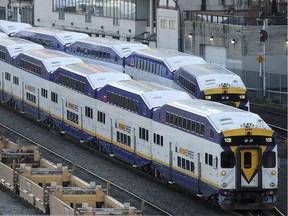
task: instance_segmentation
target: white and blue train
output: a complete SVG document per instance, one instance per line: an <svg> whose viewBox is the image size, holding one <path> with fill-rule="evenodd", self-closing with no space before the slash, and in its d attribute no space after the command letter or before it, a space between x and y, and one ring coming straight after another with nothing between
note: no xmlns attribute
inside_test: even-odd
<svg viewBox="0 0 288 216"><path fill-rule="evenodd" d="M134 166L142 169L168 182L173 183L189 191L214 200L224 209L269 209L275 207L278 185L278 169L276 136L274 132L258 115L219 103L204 100L192 99L187 93L151 82L131 80L130 76L113 70L85 63L81 60L56 51L43 49L25 50L12 58L0 37L1 52L0 71L0 98L3 103L12 104L19 110L33 118L52 126L56 129L104 152L114 156Z"/></svg>
<svg viewBox="0 0 288 216"><path fill-rule="evenodd" d="M14 34L19 31L27 28L31 28L32 26L30 24L26 23L14 22L12 21L0 20L0 32L6 34L8 36L12 36L10 35Z"/></svg>
<svg viewBox="0 0 288 216"><path fill-rule="evenodd" d="M12 36L27 39L46 46L45 47L63 51L82 58L84 62L100 64L122 71L130 75L137 80L143 80L152 81L167 86L185 91L195 98L220 102L249 111L248 92L240 77L236 74L220 66L207 63L203 58L173 50L149 48L146 45L104 38L94 38L82 36L82 33L73 32L69 32L71 39L69 43L64 42L57 46L54 44L59 44L58 34L67 34L67 31L34 27L21 30ZM43 43L49 38L50 43Z"/></svg>

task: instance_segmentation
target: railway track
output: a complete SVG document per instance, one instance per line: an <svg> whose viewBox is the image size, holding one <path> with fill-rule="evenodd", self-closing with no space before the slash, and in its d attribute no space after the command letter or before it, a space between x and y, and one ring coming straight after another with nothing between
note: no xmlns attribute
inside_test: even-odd
<svg viewBox="0 0 288 216"><path fill-rule="evenodd" d="M287 132L288 134L287 125L287 108L280 107L274 106L268 106L260 104L251 104L251 112L252 112L256 113L261 116L264 120L271 128L277 132L278 138L282 139L287 140Z"/></svg>
<svg viewBox="0 0 288 216"><path fill-rule="evenodd" d="M2 136L4 135L5 137L14 142L21 140L20 142L35 145L40 147L41 151L42 157L50 161L60 163L64 166L72 169L74 175L87 182L95 182L103 188L107 188L109 191L109 195L117 200L130 203L130 205L135 207L145 215L173 215L150 202L138 196L118 185L101 176L78 164L44 146L39 143L34 141L22 134L7 126L0 124L0 129Z"/></svg>

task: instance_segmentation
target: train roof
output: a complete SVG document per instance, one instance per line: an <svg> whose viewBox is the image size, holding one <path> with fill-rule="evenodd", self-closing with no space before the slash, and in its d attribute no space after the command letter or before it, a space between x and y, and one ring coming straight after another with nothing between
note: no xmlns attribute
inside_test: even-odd
<svg viewBox="0 0 288 216"><path fill-rule="evenodd" d="M226 105L220 103L203 100L193 99L189 99L185 100L180 100L171 102L166 105L193 113L197 115L202 116L208 119L211 123L218 131L222 131L236 129L241 128L260 128L264 129L271 130L271 129L257 114L242 110Z"/></svg>
<svg viewBox="0 0 288 216"><path fill-rule="evenodd" d="M205 90L203 89L215 88L215 86L222 87L226 86L227 87L243 88L246 89L246 88L240 77L240 76L219 65L215 65L206 63L208 64L193 64L182 66L181 66L177 72L178 73L180 74L184 72L196 78L198 81L200 89Z"/></svg>
<svg viewBox="0 0 288 216"><path fill-rule="evenodd" d="M72 46L75 44L82 43L90 44L92 46L96 46L109 47L114 50L114 52L118 54L121 58L126 57L136 50L148 48L148 46L140 43L135 43L117 40L115 39L111 39L96 37L90 37L86 38L83 38L76 41Z"/></svg>
<svg viewBox="0 0 288 216"><path fill-rule="evenodd" d="M42 61L46 68L48 72L54 71L55 70L59 67L63 65L77 63L83 63L83 62L80 58L74 57L65 53L47 49L39 49L37 50L31 50L25 51L20 54L22 54L21 59L23 56L28 56L37 60Z"/></svg>
<svg viewBox="0 0 288 216"><path fill-rule="evenodd" d="M8 35L2 32L0 32L0 38L4 37L8 37Z"/></svg>
<svg viewBox="0 0 288 216"><path fill-rule="evenodd" d="M10 56L14 57L16 56L20 53L26 50L43 49L45 48L42 45L36 44L32 42L19 38L15 38L5 37L1 38L0 36L0 46L6 47L10 55Z"/></svg>
<svg viewBox="0 0 288 216"><path fill-rule="evenodd" d="M177 70L181 66L189 64L206 64L207 62L202 58L198 56L192 55L175 50L169 49L150 48L148 49L143 49L135 51L136 54L148 56L155 59L165 62L171 71L173 71Z"/></svg>
<svg viewBox="0 0 288 216"><path fill-rule="evenodd" d="M79 39L84 38L90 37L90 36L84 33L82 33L70 31L63 30L53 29L42 27L33 27L29 28L23 29L17 33L20 34L25 34L25 36L31 35L38 34L48 35L54 37L63 45L71 44L73 42Z"/></svg>
<svg viewBox="0 0 288 216"><path fill-rule="evenodd" d="M65 70L70 71L75 74L77 74L86 78L94 90L102 87L109 83L114 81L125 80L131 80L131 77L128 75L109 68L99 65L83 63L78 63L76 64L72 64L66 65L59 67Z"/></svg>
<svg viewBox="0 0 288 216"><path fill-rule="evenodd" d="M150 109L158 107L163 105L171 101L192 98L185 92L169 88L165 86L159 85L159 84L146 81L132 80L126 80L124 81L115 82L108 84L119 89L133 93L141 96L148 107Z"/></svg>
<svg viewBox="0 0 288 216"><path fill-rule="evenodd" d="M2 20L0 20L0 31L4 32L5 34L10 35L15 33L23 29L33 27L30 24L26 23L17 22Z"/></svg>

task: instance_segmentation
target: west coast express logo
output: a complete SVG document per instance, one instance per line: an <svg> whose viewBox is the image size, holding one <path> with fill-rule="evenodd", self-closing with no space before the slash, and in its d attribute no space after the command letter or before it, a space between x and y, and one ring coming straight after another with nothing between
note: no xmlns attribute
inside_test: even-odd
<svg viewBox="0 0 288 216"><path fill-rule="evenodd" d="M68 102L67 105L68 108L77 112L78 112L78 105L76 105L70 102Z"/></svg>
<svg viewBox="0 0 288 216"><path fill-rule="evenodd" d="M181 155L188 157L192 159L194 159L194 152L188 149L187 149L180 147L179 148L176 144L175 148L175 152L179 153Z"/></svg>
<svg viewBox="0 0 288 216"><path fill-rule="evenodd" d="M120 129L118 130L124 131L128 133L132 132L131 131L131 127L119 122L115 122L115 128Z"/></svg>
<svg viewBox="0 0 288 216"><path fill-rule="evenodd" d="M36 88L30 85L25 85L25 88L26 90L32 92L30 93L35 93L36 92Z"/></svg>

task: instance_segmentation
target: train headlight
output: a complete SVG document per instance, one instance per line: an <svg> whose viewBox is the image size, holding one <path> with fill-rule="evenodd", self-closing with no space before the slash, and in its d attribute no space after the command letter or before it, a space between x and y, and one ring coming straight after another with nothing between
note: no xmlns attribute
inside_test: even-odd
<svg viewBox="0 0 288 216"><path fill-rule="evenodd" d="M250 140L246 139L244 141L245 143L249 143L247 142Z"/></svg>
<svg viewBox="0 0 288 216"><path fill-rule="evenodd" d="M252 143L253 143L253 139L249 139L249 142Z"/></svg>
<svg viewBox="0 0 288 216"><path fill-rule="evenodd" d="M225 176L226 175L226 171L224 170L222 170L221 173L222 176Z"/></svg>
<svg viewBox="0 0 288 216"><path fill-rule="evenodd" d="M245 99L245 95L239 95L240 100L241 99Z"/></svg>
<svg viewBox="0 0 288 216"><path fill-rule="evenodd" d="M211 100L211 96L205 96L206 101L207 100Z"/></svg>
<svg viewBox="0 0 288 216"><path fill-rule="evenodd" d="M275 175L276 173L275 169L274 171L273 169L271 172L271 175Z"/></svg>
<svg viewBox="0 0 288 216"><path fill-rule="evenodd" d="M225 188L229 185L225 182L221 184L222 189L223 188Z"/></svg>
<svg viewBox="0 0 288 216"><path fill-rule="evenodd" d="M275 183L273 182L272 181L269 185L271 186L269 187L275 187Z"/></svg>
<svg viewBox="0 0 288 216"><path fill-rule="evenodd" d="M229 98L229 96L226 96L226 100L230 99Z"/></svg>

